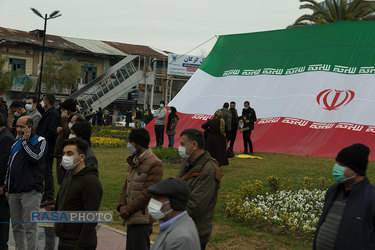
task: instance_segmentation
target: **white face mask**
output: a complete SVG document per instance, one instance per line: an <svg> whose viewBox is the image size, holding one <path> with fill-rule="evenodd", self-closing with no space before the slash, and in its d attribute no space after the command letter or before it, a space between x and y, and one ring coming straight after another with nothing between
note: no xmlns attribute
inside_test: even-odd
<svg viewBox="0 0 375 250"><path fill-rule="evenodd" d="M74 124L70 123L68 125L69 129L71 129L73 125Z"/></svg>
<svg viewBox="0 0 375 250"><path fill-rule="evenodd" d="M74 159L75 159L80 156L75 157L63 156L62 159L61 165L67 170L71 170L75 168L80 162L77 162L75 165L74 163Z"/></svg>
<svg viewBox="0 0 375 250"><path fill-rule="evenodd" d="M179 154L182 159L187 160L190 156L190 155L186 153L186 147L180 145L178 148L178 150Z"/></svg>
<svg viewBox="0 0 375 250"><path fill-rule="evenodd" d="M132 155L136 153L137 151L135 147L129 142L128 141L127 148Z"/></svg>
<svg viewBox="0 0 375 250"><path fill-rule="evenodd" d="M163 202L163 203L152 198L151 198L148 205L148 211L150 215L151 215L153 219L157 220L161 220L162 219L168 214L173 210L171 209L165 213L162 212L161 209L163 205L169 203L170 201Z"/></svg>
<svg viewBox="0 0 375 250"><path fill-rule="evenodd" d="M45 104L43 100L41 103L40 103L43 108L45 107Z"/></svg>
<svg viewBox="0 0 375 250"><path fill-rule="evenodd" d="M17 111L15 113L14 111L14 115L17 117L21 116L20 115Z"/></svg>
<svg viewBox="0 0 375 250"><path fill-rule="evenodd" d="M25 108L28 112L31 112L33 109L33 105L31 104L27 104L26 103Z"/></svg>
<svg viewBox="0 0 375 250"><path fill-rule="evenodd" d="M76 135L72 134L69 134L69 139L74 138L76 138Z"/></svg>

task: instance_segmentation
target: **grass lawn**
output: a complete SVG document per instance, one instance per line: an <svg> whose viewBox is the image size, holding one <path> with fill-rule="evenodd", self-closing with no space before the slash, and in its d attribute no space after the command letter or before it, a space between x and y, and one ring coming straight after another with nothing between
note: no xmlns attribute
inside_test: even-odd
<svg viewBox="0 0 375 250"><path fill-rule="evenodd" d="M224 172L224 177L222 181L215 213L214 229L211 240L206 249L312 249L312 240L291 235L282 235L262 230L246 224L231 218L227 218L223 216L223 210L226 196L231 192L236 192L242 182L260 180L267 185L267 178L272 175L279 177L283 180L296 177L309 177L315 180L320 177L332 178L331 173L332 168L335 163L335 159L287 155L260 153L255 154L262 157L263 160L238 159L234 158L230 159L230 165L221 167ZM99 162L100 180L102 184L104 192L101 206L101 210L114 210L114 222L113 226L119 229L124 230L121 219L116 211L116 207L119 195L126 177L127 168L125 160L129 153L125 148L93 148ZM180 166L168 164L164 166L164 178L175 177ZM370 161L367 174L370 179L374 179L375 175L375 163ZM157 235L158 227L155 223L153 237L154 240Z"/></svg>

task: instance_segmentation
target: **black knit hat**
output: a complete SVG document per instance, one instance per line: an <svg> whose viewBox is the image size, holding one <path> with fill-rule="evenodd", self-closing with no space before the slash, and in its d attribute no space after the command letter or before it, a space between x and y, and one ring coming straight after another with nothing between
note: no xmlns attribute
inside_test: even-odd
<svg viewBox="0 0 375 250"><path fill-rule="evenodd" d="M75 134L78 138L81 138L85 140L91 145L91 139L90 141L91 133L91 124L88 122L76 122L72 127L71 129Z"/></svg>
<svg viewBox="0 0 375 250"><path fill-rule="evenodd" d="M153 185L147 188L147 192L153 195L169 197L171 207L176 211L184 211L189 198L190 190L186 182L179 178L168 178Z"/></svg>
<svg viewBox="0 0 375 250"><path fill-rule="evenodd" d="M136 128L138 129L133 129L129 135L129 142L133 142L136 144L141 146L147 149L150 141L150 137L149 133L146 129L142 128Z"/></svg>
<svg viewBox="0 0 375 250"><path fill-rule="evenodd" d="M66 110L68 110L72 112L76 112L76 103L74 99L69 99L65 100L61 105L63 109L64 108Z"/></svg>
<svg viewBox="0 0 375 250"><path fill-rule="evenodd" d="M358 174L362 176L365 176L368 162L368 158L370 151L368 147L362 144L354 144L341 150L338 154L336 158L336 161L343 164L347 166L357 173Z"/></svg>

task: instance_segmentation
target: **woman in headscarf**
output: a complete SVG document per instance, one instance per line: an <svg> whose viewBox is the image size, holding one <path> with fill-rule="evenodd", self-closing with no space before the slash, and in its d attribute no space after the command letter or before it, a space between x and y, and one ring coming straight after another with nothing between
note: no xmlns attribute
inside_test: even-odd
<svg viewBox="0 0 375 250"><path fill-rule="evenodd" d="M168 147L172 148L174 145L174 136L176 133L176 127L178 123L179 119L176 113L177 112L175 107L172 106L168 111L169 115L168 116L168 120L166 129L166 133L168 136L169 143Z"/></svg>
<svg viewBox="0 0 375 250"><path fill-rule="evenodd" d="M215 158L219 162L219 166L228 165L228 160L225 152L227 143L225 137L226 137L225 124L221 110L217 110L214 115L213 119L209 120L205 123L201 127L207 131L207 138L205 146L205 150L209 152L213 158Z"/></svg>

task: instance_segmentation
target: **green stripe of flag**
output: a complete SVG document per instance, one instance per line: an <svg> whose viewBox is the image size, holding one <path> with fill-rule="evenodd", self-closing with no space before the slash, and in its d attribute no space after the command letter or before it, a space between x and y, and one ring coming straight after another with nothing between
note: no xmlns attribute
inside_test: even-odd
<svg viewBox="0 0 375 250"><path fill-rule="evenodd" d="M367 21L345 21L336 23L304 27L272 31L242 34L220 36L213 49L200 68L209 74L217 77L229 75L284 75L300 73L311 71L326 71L350 74L375 74L375 22Z"/></svg>

